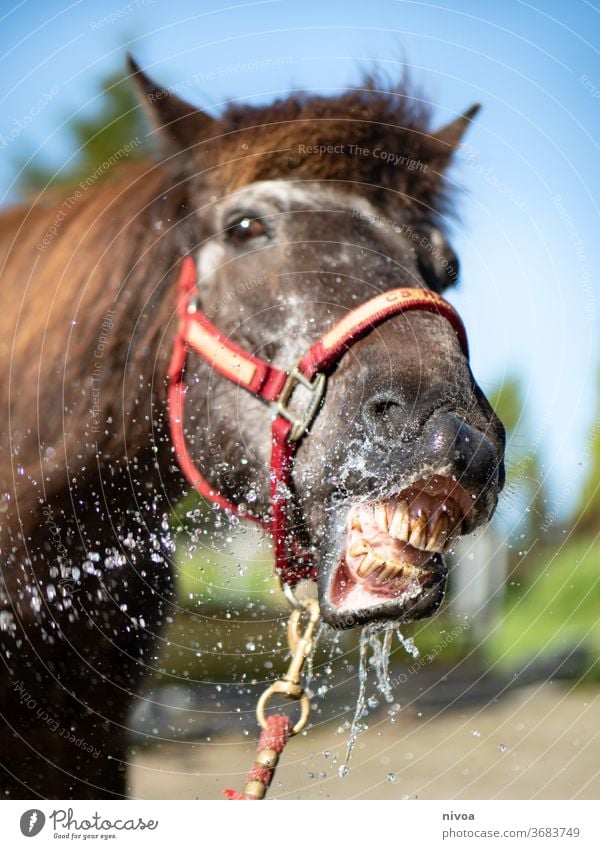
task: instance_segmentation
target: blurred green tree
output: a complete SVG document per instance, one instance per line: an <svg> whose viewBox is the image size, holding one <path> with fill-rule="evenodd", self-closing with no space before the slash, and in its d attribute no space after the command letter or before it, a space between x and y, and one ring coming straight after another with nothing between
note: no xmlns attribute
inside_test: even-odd
<svg viewBox="0 0 600 849"><path fill-rule="evenodd" d="M73 118L66 122L65 128L71 139L72 153L64 166L57 168L34 157L29 163L31 153L21 154L15 164L19 172L18 189L23 195L49 187L68 186L78 183L106 163L115 161L115 165L101 170L108 175L122 162L138 161L147 158L151 150L148 140L148 128L143 112L135 96L132 84L123 70L114 72L101 79L99 85L100 96L98 109L88 115Z"/></svg>
<svg viewBox="0 0 600 849"><path fill-rule="evenodd" d="M544 519L546 498L538 446L529 438L524 410L525 406L523 395L522 381L520 377L513 375L504 379L489 395L491 405L505 426L507 434L506 487L508 492L513 494L518 508L523 510L522 526L526 545L539 536L540 527Z"/></svg>
<svg viewBox="0 0 600 849"><path fill-rule="evenodd" d="M506 378L490 393L489 398L491 404L494 410L502 421L508 434L513 433L519 425L523 412L523 405L521 379L514 375Z"/></svg>
<svg viewBox="0 0 600 849"><path fill-rule="evenodd" d="M593 424L588 438L586 455L588 468L586 477L578 503L572 520L578 531L585 532L593 530L600 531L600 370L597 379L597 390L596 411Z"/></svg>

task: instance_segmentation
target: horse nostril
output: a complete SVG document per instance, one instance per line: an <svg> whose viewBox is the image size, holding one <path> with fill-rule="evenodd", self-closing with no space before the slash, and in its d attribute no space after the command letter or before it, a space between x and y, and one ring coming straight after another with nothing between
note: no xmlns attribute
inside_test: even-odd
<svg viewBox="0 0 600 849"><path fill-rule="evenodd" d="M423 435L426 450L440 462L451 462L463 485L471 485L476 488L486 483L499 473L499 457L492 441L482 432L454 414L446 412L438 412L431 417Z"/></svg>
<svg viewBox="0 0 600 849"><path fill-rule="evenodd" d="M372 396L363 406L361 414L366 433L375 443L387 443L403 438L406 424L399 396L391 392L383 392Z"/></svg>
<svg viewBox="0 0 600 849"><path fill-rule="evenodd" d="M407 404L398 391L389 390L375 393L364 405L361 414L366 436L375 444L389 448L402 442L415 447L417 456L427 463L439 468L450 467L465 488L479 490L493 481L500 482L502 474L502 456L497 449L494 438L468 423L459 416L444 409L431 413L431 407L421 404Z"/></svg>

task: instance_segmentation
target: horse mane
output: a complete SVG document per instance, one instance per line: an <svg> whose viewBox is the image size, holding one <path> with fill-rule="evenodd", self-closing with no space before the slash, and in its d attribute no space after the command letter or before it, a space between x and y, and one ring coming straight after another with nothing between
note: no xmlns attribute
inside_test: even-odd
<svg viewBox="0 0 600 849"><path fill-rule="evenodd" d="M440 142L431 129L431 107L405 79L395 86L375 75L366 75L360 85L333 96L296 92L267 105L229 104L216 120L215 141L204 143L198 149L198 165L204 169L209 161L220 181L231 191L259 180L286 179L336 182L338 187L373 195L390 206L411 211L420 217L434 218L451 210L451 199L444 173L452 148Z"/></svg>
<svg viewBox="0 0 600 849"><path fill-rule="evenodd" d="M168 175L162 166L122 167L118 176L83 191L74 186L60 203L49 206L44 200L10 210L0 217L0 363L5 377L0 385L0 414L3 422L0 443L0 491L14 491L13 476L16 466L20 471L16 481L23 506L65 485L65 469L94 471L104 459L118 462L137 454L141 446L147 447L153 423L151 404L164 398L164 380L170 352L163 336L176 311L176 297L166 297L176 278L175 264L182 253L175 240L174 223L180 218L183 203L180 191L169 186ZM97 416L90 416L96 398L99 408Z"/></svg>

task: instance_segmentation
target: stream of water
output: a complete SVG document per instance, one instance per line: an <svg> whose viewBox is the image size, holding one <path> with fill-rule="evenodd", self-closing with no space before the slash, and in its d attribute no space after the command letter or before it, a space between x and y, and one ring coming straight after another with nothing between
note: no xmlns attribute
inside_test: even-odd
<svg viewBox="0 0 600 849"><path fill-rule="evenodd" d="M344 761L338 769L338 775L343 778L349 773L348 765L358 735L368 727L364 721L370 710L376 708L379 704L378 693L389 703L393 701L392 686L390 677L389 664L394 633L404 649L413 659L419 658L419 651L412 638L405 638L399 629L392 624L371 623L363 627L359 641L359 668L358 672L359 688L354 716L350 728ZM375 676L375 693L368 698L369 672L372 668Z"/></svg>

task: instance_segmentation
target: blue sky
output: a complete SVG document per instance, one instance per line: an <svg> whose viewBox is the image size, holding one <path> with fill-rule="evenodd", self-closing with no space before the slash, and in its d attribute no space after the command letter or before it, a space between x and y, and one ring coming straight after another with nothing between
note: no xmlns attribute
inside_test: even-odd
<svg viewBox="0 0 600 849"><path fill-rule="evenodd" d="M484 106L451 175L461 188L460 219L453 224L454 244L461 258L463 289L450 297L464 317L470 336L474 372L485 390L514 373L522 375L526 393L525 413L529 438L541 451L551 489L550 509L571 506L587 464L587 434L592 425L598 384L600 291L597 275L600 246L598 230L600 107L599 11L589 2L470 2L434 3L385 0L328 2L277 0L223 4L185 0L20 1L5 0L0 10L0 67L3 81L0 115L0 198L5 203L13 196L14 156L39 146L41 155L58 167L72 152L63 123L66 116L95 110L98 77L119 67L126 45L148 71L164 85L176 85L198 75L185 89L187 99L215 111L228 98L267 100L294 87L334 91L357 79L357 69L376 61L394 76L406 60L441 124L476 100Z"/></svg>

